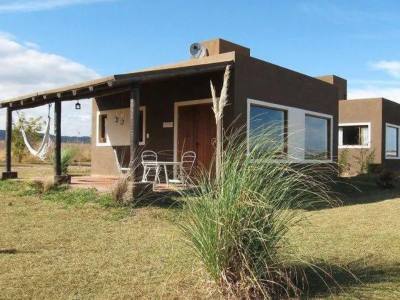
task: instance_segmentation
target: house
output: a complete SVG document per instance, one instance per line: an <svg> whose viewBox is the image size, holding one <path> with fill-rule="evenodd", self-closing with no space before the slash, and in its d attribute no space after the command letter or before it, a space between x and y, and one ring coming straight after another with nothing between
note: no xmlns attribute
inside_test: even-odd
<svg viewBox="0 0 400 300"><path fill-rule="evenodd" d="M56 162L59 158L59 142L57 138L61 133L61 102L89 98L93 99L92 120L92 175L119 175L121 168L129 167L130 158L137 159L141 149L147 149L166 154L169 159L177 161L183 151L192 150L197 153L197 164L207 167L212 163L216 136L215 120L211 107L210 79L216 87L217 92L221 90L224 71L228 65L232 70L228 91L230 104L224 110L223 127L236 126L246 126L248 137L257 126L274 122L282 133L282 140L286 145L285 150L287 159L297 163L331 163L337 160L337 144L338 100L345 91L341 85L343 80L335 76L327 76L315 78L270 63L251 56L250 49L222 39L213 39L196 46L200 49L197 56L181 62L124 74L119 74L91 81L3 101L0 105L10 111L55 102ZM7 163L6 175L13 176L11 165ZM60 178L61 174L56 164L56 178ZM7 113L9 127L12 115ZM11 151L10 145L7 154Z"/></svg>
<svg viewBox="0 0 400 300"><path fill-rule="evenodd" d="M400 166L399 136L400 132L400 104L394 102L383 98L339 100L339 156L348 163L349 173L354 174L360 173L362 163L372 165L378 165L386 169L399 170Z"/></svg>

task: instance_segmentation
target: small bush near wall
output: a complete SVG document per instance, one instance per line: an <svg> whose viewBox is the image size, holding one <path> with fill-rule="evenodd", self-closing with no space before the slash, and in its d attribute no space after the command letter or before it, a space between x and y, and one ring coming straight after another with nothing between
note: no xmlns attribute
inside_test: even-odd
<svg viewBox="0 0 400 300"><path fill-rule="evenodd" d="M358 167L358 170L359 174L369 174L370 169L369 166L374 163L375 159L375 150L373 149L359 149L359 150L358 154L354 156L354 158Z"/></svg>
<svg viewBox="0 0 400 300"><path fill-rule="evenodd" d="M350 171L351 167L349 160L349 156L350 154L348 149L342 149L344 150L340 150L339 155L338 162L339 174L342 175L348 175Z"/></svg>
<svg viewBox="0 0 400 300"><path fill-rule="evenodd" d="M379 187L386 189L390 188L394 188L395 186L396 181L398 177L396 173L393 171L385 169L383 169L376 177L376 182Z"/></svg>
<svg viewBox="0 0 400 300"><path fill-rule="evenodd" d="M302 266L309 265L305 259L297 257L287 235L290 228L298 225L304 214L299 215L299 210L330 202L329 191L327 183L330 177L316 176L312 166L295 167L283 159L280 163L276 163L278 158L282 159L282 145L277 145L269 132L252 139L252 146L247 156L247 144L241 132L227 136L222 161L222 172L218 181L206 171L200 178L197 188L189 193L183 193L185 201L185 217L179 225L189 244L204 264L208 272L227 297L250 299L265 299L301 296L301 288L307 280Z"/></svg>

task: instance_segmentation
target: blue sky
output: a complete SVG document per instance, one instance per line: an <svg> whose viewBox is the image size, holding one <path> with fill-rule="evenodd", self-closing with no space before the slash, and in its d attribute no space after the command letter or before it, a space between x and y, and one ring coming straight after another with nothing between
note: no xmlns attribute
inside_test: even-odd
<svg viewBox="0 0 400 300"><path fill-rule="evenodd" d="M0 0L0 99L33 90L83 80L97 76L129 71L144 67L188 59L188 47L192 42L219 37L250 47L254 56L312 76L328 74L335 74L348 79L350 97L382 96L400 101L400 1L195 1L67 0ZM89 134L88 106L82 113L79 120L88 124L69 130L64 134ZM2 51L12 57L5 64L1 59ZM43 79L43 73L53 68L53 73ZM2 116L0 112L0 128L4 128ZM32 111L32 115L42 113L41 109ZM8 46L1 50L1 41Z"/></svg>

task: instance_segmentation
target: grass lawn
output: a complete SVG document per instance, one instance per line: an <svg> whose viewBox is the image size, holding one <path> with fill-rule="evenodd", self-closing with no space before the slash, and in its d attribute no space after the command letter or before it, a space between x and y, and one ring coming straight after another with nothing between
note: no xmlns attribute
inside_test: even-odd
<svg viewBox="0 0 400 300"><path fill-rule="evenodd" d="M179 232L174 224L181 214L179 208L164 207L155 205L133 209L107 208L93 201L86 204L78 203L68 205L51 197L44 199L19 184L0 183L0 249L14 248L18 251L14 254L0 254L0 299L33 298L62 299L113 298L218 298L219 294L208 280L198 260L181 241ZM309 216L309 221L303 229L294 229L291 235L293 242L299 246L299 253L312 257L316 264L330 270L341 289L335 288L329 291L317 276L313 276L309 296L320 298L380 298L395 299L400 297L400 206L400 199L397 191L379 193L375 189L375 197L366 196L363 203L359 194L357 200L340 207L303 212ZM360 281L354 279L341 266L346 266Z"/></svg>

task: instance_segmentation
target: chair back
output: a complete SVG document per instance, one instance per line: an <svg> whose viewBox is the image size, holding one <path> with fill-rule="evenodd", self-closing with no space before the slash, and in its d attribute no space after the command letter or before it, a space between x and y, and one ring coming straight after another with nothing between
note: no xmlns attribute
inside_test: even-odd
<svg viewBox="0 0 400 300"><path fill-rule="evenodd" d="M196 159L196 153L193 151L187 151L183 153L181 159L181 168L183 172L185 177L187 178L191 175L193 167L195 163Z"/></svg>
<svg viewBox="0 0 400 300"><path fill-rule="evenodd" d="M142 163L148 161L157 161L158 158L157 153L151 150L144 150L141 155Z"/></svg>

